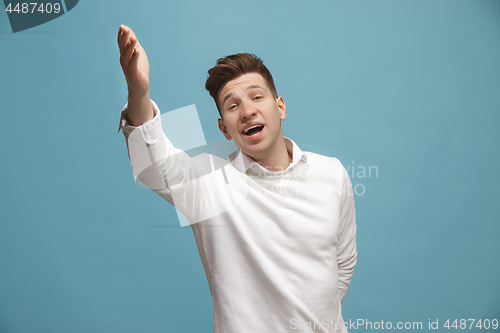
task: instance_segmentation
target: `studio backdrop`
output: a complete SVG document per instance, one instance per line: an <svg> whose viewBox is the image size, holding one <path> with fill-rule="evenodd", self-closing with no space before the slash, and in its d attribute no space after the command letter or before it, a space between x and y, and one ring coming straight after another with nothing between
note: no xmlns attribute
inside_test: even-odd
<svg viewBox="0 0 500 333"><path fill-rule="evenodd" d="M119 24L131 26L148 55L151 68L150 93L164 115L190 105L200 138L208 147L229 146L217 126L218 111L204 86L208 71L221 56L247 51L263 58L287 107L287 119L282 123L284 135L294 140L303 150L339 158L351 177L356 200L358 261L342 310L349 332L383 330L462 332L497 332L500 318L500 181L498 177L500 134L500 0L436 0L194 1L53 1L33 4L4 0L5 10L0 15L1 190L0 195L0 329L1 333L134 332L212 332L212 299L191 228L182 225L177 211L159 196L134 181L123 133L117 133L121 111L127 101L127 85L119 63L117 36ZM180 128L172 117L171 134Z"/></svg>

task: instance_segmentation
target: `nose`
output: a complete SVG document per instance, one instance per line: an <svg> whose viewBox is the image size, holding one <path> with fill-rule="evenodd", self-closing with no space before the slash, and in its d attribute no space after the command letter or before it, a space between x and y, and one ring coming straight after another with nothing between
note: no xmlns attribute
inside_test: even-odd
<svg viewBox="0 0 500 333"><path fill-rule="evenodd" d="M254 105L251 104L253 103L246 102L242 102L240 115L240 119L243 120L247 119L251 119L256 115L257 111Z"/></svg>

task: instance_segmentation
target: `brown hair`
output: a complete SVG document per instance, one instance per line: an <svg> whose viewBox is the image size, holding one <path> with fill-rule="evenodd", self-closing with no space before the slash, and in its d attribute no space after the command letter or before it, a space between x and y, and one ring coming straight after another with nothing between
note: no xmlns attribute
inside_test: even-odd
<svg viewBox="0 0 500 333"><path fill-rule="evenodd" d="M272 76L267 67L263 64L262 60L253 54L245 53L239 53L220 58L217 60L217 64L212 68L207 71L209 75L206 81L205 87L213 98L215 102L220 115L222 118L221 106L219 105L218 96L220 91L226 83L244 74L254 72L258 73L265 79L266 83L274 98L278 98L277 93Z"/></svg>

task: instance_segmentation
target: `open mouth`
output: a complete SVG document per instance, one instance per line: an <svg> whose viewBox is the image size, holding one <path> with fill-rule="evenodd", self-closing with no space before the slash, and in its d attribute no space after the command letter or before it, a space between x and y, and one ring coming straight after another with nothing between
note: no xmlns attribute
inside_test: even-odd
<svg viewBox="0 0 500 333"><path fill-rule="evenodd" d="M264 126L262 125L256 125L251 127L242 132L246 135L249 136L255 135L262 131L262 130Z"/></svg>

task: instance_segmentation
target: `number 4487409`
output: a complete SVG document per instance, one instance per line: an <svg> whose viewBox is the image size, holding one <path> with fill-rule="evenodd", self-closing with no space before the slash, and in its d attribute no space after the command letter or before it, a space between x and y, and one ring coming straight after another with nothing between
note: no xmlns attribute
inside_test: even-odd
<svg viewBox="0 0 500 333"><path fill-rule="evenodd" d="M480 319L476 321L475 319L455 319L450 326L450 319L448 319L443 326L448 329L452 328L457 329L472 329L473 327L481 329L498 329L498 320L496 319L491 320L487 319L482 320Z"/></svg>
<svg viewBox="0 0 500 333"><path fill-rule="evenodd" d="M59 13L60 9L60 3L54 3L54 6L50 3L43 4L43 2L39 4L37 3L17 3L13 9L10 2L6 8L6 10L9 14L13 12L20 13L32 13L36 12L45 13Z"/></svg>

